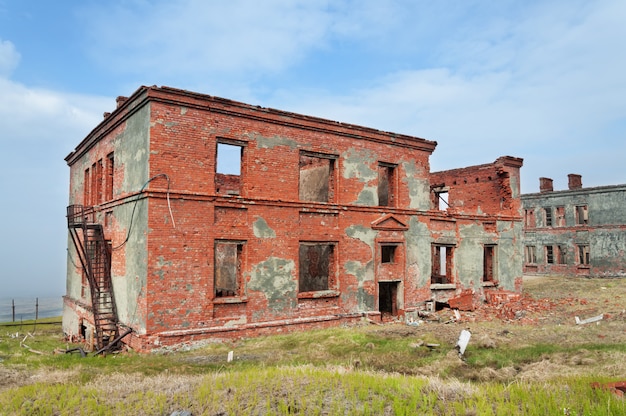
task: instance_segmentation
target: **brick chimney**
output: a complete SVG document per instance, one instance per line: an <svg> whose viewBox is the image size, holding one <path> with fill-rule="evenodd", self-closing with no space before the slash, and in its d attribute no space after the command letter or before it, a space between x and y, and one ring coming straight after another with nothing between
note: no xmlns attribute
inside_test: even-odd
<svg viewBox="0 0 626 416"><path fill-rule="evenodd" d="M128 99L128 97L123 96L119 96L116 98L117 108L118 108L122 106Z"/></svg>
<svg viewBox="0 0 626 416"><path fill-rule="evenodd" d="M540 182L540 191L541 193L554 191L553 190L553 181L551 178L541 177L539 178Z"/></svg>
<svg viewBox="0 0 626 416"><path fill-rule="evenodd" d="M582 187L582 176L578 174L568 174L568 184L569 190L581 189Z"/></svg>

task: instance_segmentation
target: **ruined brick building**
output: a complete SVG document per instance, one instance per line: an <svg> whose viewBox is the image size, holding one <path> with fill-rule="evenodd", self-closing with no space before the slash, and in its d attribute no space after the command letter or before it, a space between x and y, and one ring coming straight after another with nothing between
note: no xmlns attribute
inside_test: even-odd
<svg viewBox="0 0 626 416"><path fill-rule="evenodd" d="M540 192L522 195L525 222L524 249L524 272L530 274L583 275L597 277L626 277L626 184L620 185L583 188L581 175L572 174L568 176L568 190L554 191L552 178L540 178Z"/></svg>
<svg viewBox="0 0 626 416"><path fill-rule="evenodd" d="M489 294L520 291L522 276L522 220L518 178L522 159L504 156L489 164L431 173L428 160L437 145L434 141L255 106L201 94L164 87L141 87L129 98L119 97L117 107L65 158L70 168L68 267L63 320L64 331L71 336L94 337L99 347L128 327L134 331L123 340L138 350L209 338L241 337L299 328L312 328L354 322L365 316L375 320L391 317L410 319L428 302L446 302L464 293L479 303ZM229 166L227 155L238 155Z"/></svg>

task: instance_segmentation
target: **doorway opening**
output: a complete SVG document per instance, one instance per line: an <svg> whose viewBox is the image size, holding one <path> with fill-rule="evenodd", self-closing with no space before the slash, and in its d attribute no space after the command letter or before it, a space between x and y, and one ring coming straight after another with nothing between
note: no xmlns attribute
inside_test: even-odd
<svg viewBox="0 0 626 416"><path fill-rule="evenodd" d="M397 302L398 282L379 282L379 310L383 319L386 315L389 316L397 316Z"/></svg>

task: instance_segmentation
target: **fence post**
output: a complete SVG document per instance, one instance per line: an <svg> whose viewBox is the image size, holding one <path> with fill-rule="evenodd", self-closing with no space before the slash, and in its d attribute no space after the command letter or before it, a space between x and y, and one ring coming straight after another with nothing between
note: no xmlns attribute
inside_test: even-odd
<svg viewBox="0 0 626 416"><path fill-rule="evenodd" d="M38 318L38 296L36 299L36 305L35 316L35 320L39 319Z"/></svg>
<svg viewBox="0 0 626 416"><path fill-rule="evenodd" d="M15 322L15 303L13 298L12 301L12 322Z"/></svg>

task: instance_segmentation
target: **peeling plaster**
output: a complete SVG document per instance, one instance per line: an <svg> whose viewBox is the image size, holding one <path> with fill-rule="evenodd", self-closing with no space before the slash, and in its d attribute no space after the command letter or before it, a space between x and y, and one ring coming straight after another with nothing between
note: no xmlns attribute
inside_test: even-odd
<svg viewBox="0 0 626 416"><path fill-rule="evenodd" d="M373 249L375 245L375 240L379 232L368 227L365 227L361 225L353 225L345 229L346 235L352 238L357 239L363 242Z"/></svg>
<svg viewBox="0 0 626 416"><path fill-rule="evenodd" d="M378 173L377 169L372 169L372 165L376 162L376 157L370 151L351 148L341 156L343 157L343 177L347 179L355 178L362 182L366 183L378 179Z"/></svg>
<svg viewBox="0 0 626 416"><path fill-rule="evenodd" d="M345 263L344 268L345 272L356 277L358 286L356 296L359 310L364 311L370 311L375 309L375 299L374 295L366 291L364 285L366 281L374 281L373 261L370 261L364 264L357 261L349 261ZM353 293L342 293L342 297L346 297L347 300L351 300L354 295Z"/></svg>
<svg viewBox="0 0 626 416"><path fill-rule="evenodd" d="M270 257L268 259L252 267L248 287L252 290L263 292L268 302L268 310L263 310L256 312L261 317L272 311L281 314L288 310L294 310L297 306L297 282L295 276L295 263L293 260Z"/></svg>
<svg viewBox="0 0 626 416"><path fill-rule="evenodd" d="M266 221L262 217L258 217L256 221L253 224L253 230L255 237L260 238L275 238L276 234L274 230L270 228Z"/></svg>
<svg viewBox="0 0 626 416"><path fill-rule="evenodd" d="M294 140L287 137L280 136L276 135L269 137L265 137L258 133L249 133L244 135L257 143L257 148L265 148L272 149L278 146L284 146L288 147L292 149L297 149L303 145Z"/></svg>
<svg viewBox="0 0 626 416"><path fill-rule="evenodd" d="M413 209L426 210L430 209L430 184L427 173L424 173L423 167L416 165L414 161L401 162L406 174L402 179L402 182L407 184L410 199L409 208Z"/></svg>
<svg viewBox="0 0 626 416"><path fill-rule="evenodd" d="M409 228L405 233L406 247L407 253L406 257L407 269L407 280L412 280L417 287L423 287L430 284L431 262L431 244L432 240L430 231L425 223L420 222L416 216L411 216L408 223Z"/></svg>
<svg viewBox="0 0 626 416"><path fill-rule="evenodd" d="M378 200L377 187L368 186L364 186L362 190L359 194L357 200L353 202L355 205L374 206L378 206Z"/></svg>

